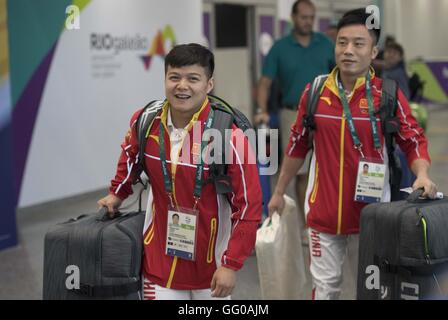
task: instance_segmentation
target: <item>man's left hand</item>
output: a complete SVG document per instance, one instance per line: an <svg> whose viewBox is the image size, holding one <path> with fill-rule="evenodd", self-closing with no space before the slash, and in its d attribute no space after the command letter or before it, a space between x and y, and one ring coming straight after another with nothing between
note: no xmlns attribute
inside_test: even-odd
<svg viewBox="0 0 448 320"><path fill-rule="evenodd" d="M215 272L212 279L211 283L212 297L225 297L229 296L232 292L234 288L236 280L236 272L228 268L221 266Z"/></svg>
<svg viewBox="0 0 448 320"><path fill-rule="evenodd" d="M424 192L421 197L425 197L433 199L436 197L437 189L436 185L426 176L420 176L422 177L417 177L412 187L414 191L415 190L419 188L424 188Z"/></svg>

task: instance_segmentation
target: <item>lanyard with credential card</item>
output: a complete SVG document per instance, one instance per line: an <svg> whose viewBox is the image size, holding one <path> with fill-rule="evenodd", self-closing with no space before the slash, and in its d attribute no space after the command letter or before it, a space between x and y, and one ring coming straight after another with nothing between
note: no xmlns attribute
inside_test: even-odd
<svg viewBox="0 0 448 320"><path fill-rule="evenodd" d="M172 182L170 176L168 172L164 140L164 127L161 121L160 123L159 130L160 156L162 168L162 172L164 177L164 181L166 192L167 192L171 202L171 206L174 208L173 198L172 197L173 193ZM199 162L196 169L195 182L194 194L193 194L195 201L193 209L195 209L198 202L201 196L202 182L202 177L204 165L202 159L202 153L205 148L207 144L207 141L202 141L201 146L201 154L199 157ZM204 132L211 128L213 120L214 111L211 108L208 117L206 121Z"/></svg>
<svg viewBox="0 0 448 320"><path fill-rule="evenodd" d="M366 76L365 80L367 100L368 100L369 119L371 124L374 146L382 160L366 159L362 151L362 144L357 133L349 107L347 98L340 81L338 84L339 93L344 110L345 117L347 120L349 129L354 143L354 147L360 152L361 158L359 162L355 189L354 200L360 202L369 203L376 202L380 202L382 197L385 178L386 168L381 150L381 145L378 132L378 126L374 112L372 95L371 90L371 85L369 76Z"/></svg>
<svg viewBox="0 0 448 320"><path fill-rule="evenodd" d="M348 101L343 88L340 80L338 83L338 89L341 100L343 106L345 117L347 120L349 129L354 143L354 147L360 152L362 158L364 158L364 155L362 151L362 144L356 131L352 115L349 106ZM378 126L374 112L372 92L371 91L370 77L366 76L365 80L366 88L366 92L368 104L369 115L372 131L374 146L377 151L380 155L381 159L384 159L381 150L381 145L378 132Z"/></svg>

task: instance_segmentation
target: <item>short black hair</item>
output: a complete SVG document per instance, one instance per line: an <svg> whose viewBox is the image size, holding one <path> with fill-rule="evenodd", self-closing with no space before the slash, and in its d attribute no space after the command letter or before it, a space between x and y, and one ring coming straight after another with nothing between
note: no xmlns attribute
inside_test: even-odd
<svg viewBox="0 0 448 320"><path fill-rule="evenodd" d="M313 3L309 0L296 0L292 6L291 13L295 15L296 14L298 13L298 5L301 3L305 3L313 7L315 7Z"/></svg>
<svg viewBox="0 0 448 320"><path fill-rule="evenodd" d="M366 21L371 15L370 13L366 13L366 8L359 8L346 12L340 20L337 26L338 33L341 28L352 25L366 25ZM374 44L377 44L380 37L381 30L379 26L379 28L373 28L368 30L374 40Z"/></svg>
<svg viewBox="0 0 448 320"><path fill-rule="evenodd" d="M395 51L399 52L400 56L404 56L404 51L403 47L399 44L395 42L390 42L385 48L385 50L397 50Z"/></svg>
<svg viewBox="0 0 448 320"><path fill-rule="evenodd" d="M396 42L395 37L391 35L387 35L385 38L385 44Z"/></svg>
<svg viewBox="0 0 448 320"><path fill-rule="evenodd" d="M175 213L175 214L172 215L173 220L174 218L175 217L179 218L179 215Z"/></svg>
<svg viewBox="0 0 448 320"><path fill-rule="evenodd" d="M214 60L214 56L212 52L208 49L200 44L194 43L187 44L183 44L174 46L169 53L165 56L165 75L167 72L168 66L180 68L179 67L189 66L197 64L205 68L208 78L211 78L213 74L215 65Z"/></svg>

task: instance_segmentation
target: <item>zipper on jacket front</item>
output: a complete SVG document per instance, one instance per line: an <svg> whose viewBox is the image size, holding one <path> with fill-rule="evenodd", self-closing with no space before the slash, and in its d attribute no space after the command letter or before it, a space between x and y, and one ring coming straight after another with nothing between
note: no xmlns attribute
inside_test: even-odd
<svg viewBox="0 0 448 320"><path fill-rule="evenodd" d="M210 264L213 260L213 251L215 239L215 237L217 226L217 220L216 218L212 218L210 224L210 235L207 253L207 263L209 263Z"/></svg>
<svg viewBox="0 0 448 320"><path fill-rule="evenodd" d="M316 161L315 172L314 183L313 190L312 190L309 202L311 203L315 203L318 187L319 179L318 181L319 168L318 164Z"/></svg>

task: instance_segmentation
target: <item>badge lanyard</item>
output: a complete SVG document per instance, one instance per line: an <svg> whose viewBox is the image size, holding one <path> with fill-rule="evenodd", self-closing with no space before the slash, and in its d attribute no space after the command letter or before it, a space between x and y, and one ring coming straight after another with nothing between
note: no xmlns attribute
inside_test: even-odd
<svg viewBox="0 0 448 320"><path fill-rule="evenodd" d="M362 144L356 131L352 115L349 107L348 100L344 91L341 81L339 81L338 86L339 93L343 107L345 116L348 122L349 129L354 143L354 147L358 150L363 158L365 157L362 151ZM366 92L368 103L369 118L371 125L374 144L375 148L383 159L381 151L381 145L378 133L378 126L374 112L372 93L371 92L370 77L366 76L365 80Z"/></svg>
<svg viewBox="0 0 448 320"><path fill-rule="evenodd" d="M162 172L164 177L164 182L166 191L170 199L171 205L174 209L173 197L172 199L173 190L172 183L168 170L167 166L165 149L164 138L164 127L162 121L160 122L159 131L160 155L162 168ZM202 160L202 152L205 148L207 144L207 141L202 141L201 146L201 154L199 158L199 163L197 164L195 180L194 197L195 201L193 209L196 209L197 203L201 196L202 182L202 178L203 170L204 166ZM204 132L209 129L210 129L212 125L214 112L211 108L208 117L206 121Z"/></svg>

